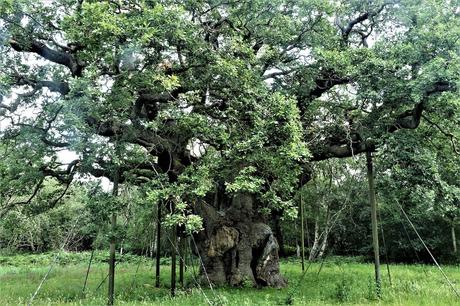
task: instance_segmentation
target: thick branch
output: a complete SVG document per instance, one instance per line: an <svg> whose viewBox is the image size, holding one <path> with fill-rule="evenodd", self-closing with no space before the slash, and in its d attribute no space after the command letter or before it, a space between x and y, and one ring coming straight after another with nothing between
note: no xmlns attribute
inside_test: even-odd
<svg viewBox="0 0 460 306"><path fill-rule="evenodd" d="M0 210L0 218L2 218L14 207L18 205L26 205L30 204L32 200L36 197L38 193L41 189L43 185L44 179L45 178L41 178L35 186L33 191L32 193L27 200L23 201L16 202L10 203L4 207Z"/></svg>
<svg viewBox="0 0 460 306"><path fill-rule="evenodd" d="M281 76L287 75L296 71L295 69L290 69L286 70L282 70L269 73L263 75L262 77L264 80Z"/></svg>
<svg viewBox="0 0 460 306"><path fill-rule="evenodd" d="M123 138L123 141L127 143L137 144L145 148L150 152L157 152L167 150L170 145L176 145L172 139L166 139L155 133L140 125L132 125L124 124L116 120L110 120L102 121L94 117L88 116L85 120L90 127L94 128L97 135L105 137L114 137Z"/></svg>
<svg viewBox="0 0 460 306"><path fill-rule="evenodd" d="M454 83L445 81L439 81L434 83L431 87L426 90L421 102L415 105L413 109L406 111L397 116L394 123L386 129L391 133L399 129L415 129L419 126L421 117L425 107L428 97L434 94L449 91L456 91L456 86Z"/></svg>
<svg viewBox="0 0 460 306"><path fill-rule="evenodd" d="M43 88L47 88L52 92L56 92L61 94L65 96L66 95L70 92L70 88L68 83L63 81L42 80L38 80L34 79L24 76L20 75L16 75L15 77L16 79L15 84L20 86L25 85L31 86L35 91L37 91Z"/></svg>
<svg viewBox="0 0 460 306"><path fill-rule="evenodd" d="M368 151L375 151L376 148L374 144L364 142L360 141L355 143L344 145L323 145L313 148L312 149L312 161L318 161L325 160L331 158L340 158L349 157Z"/></svg>
<svg viewBox="0 0 460 306"><path fill-rule="evenodd" d="M68 184L72 181L76 168L80 162L80 161L81 160L77 159L68 164L66 169L61 170L49 168L49 167L45 165L40 169L43 174L43 175L52 177L56 178L60 182Z"/></svg>
<svg viewBox="0 0 460 306"><path fill-rule="evenodd" d="M146 117L150 120L155 119L158 113L159 109L159 104L164 104L168 103L173 100L177 99L181 93L185 93L187 91L185 87L180 87L170 92L164 92L158 93L148 90L143 90L139 92L139 96L136 100L133 110L134 119L139 118Z"/></svg>
<svg viewBox="0 0 460 306"><path fill-rule="evenodd" d="M411 109L403 112L395 118L394 122L387 127L387 132L392 133L400 129L415 129L420 125L420 121L428 99L431 95L448 91L454 91L457 89L454 83L443 81L435 82L432 87L427 89L422 100ZM356 141L351 141L351 143L345 144L338 143L327 139L326 143L313 148L312 149L312 153L313 155L312 160L317 161L335 157L339 158L348 157L364 152L371 151L375 151L376 148L374 144L359 139Z"/></svg>
<svg viewBox="0 0 460 306"><path fill-rule="evenodd" d="M48 47L43 43L35 40L30 42L24 43L16 41L18 40L11 39L9 42L11 47L16 51L21 52L30 52L35 53L48 60L55 63L66 66L71 72L73 76L82 76L83 65L71 54L61 51L57 51Z"/></svg>
<svg viewBox="0 0 460 306"><path fill-rule="evenodd" d="M354 19L352 20L344 27L339 26L342 32L342 37L344 41L348 41L348 38L350 34L354 29L355 26L379 14L389 3L384 3L380 8L375 11L366 12L360 15Z"/></svg>
<svg viewBox="0 0 460 306"><path fill-rule="evenodd" d="M67 95L70 91L70 87L69 87L68 83L64 82L52 81L46 80L42 80L44 81L36 81L37 86L41 87L45 87L49 89L51 92L55 92L59 93L63 95Z"/></svg>
<svg viewBox="0 0 460 306"><path fill-rule="evenodd" d="M389 126L387 130L391 133L399 129L414 129L418 127L420 123L420 119L423 111L424 109L424 104L425 103L421 102L417 104L416 104L414 108L410 110L404 112L398 116L393 124Z"/></svg>
<svg viewBox="0 0 460 306"><path fill-rule="evenodd" d="M356 25L368 19L370 14L368 13L370 12L365 12L349 22L346 27L342 29L342 36L344 40L347 40L349 35L353 29L355 25Z"/></svg>
<svg viewBox="0 0 460 306"><path fill-rule="evenodd" d="M324 93L329 90L333 87L337 85L346 84L350 82L351 81L349 78L345 77L341 77L336 74L333 72L325 72L320 75L315 81L316 86L309 92L309 99L314 99L319 97Z"/></svg>
<svg viewBox="0 0 460 306"><path fill-rule="evenodd" d="M47 139L44 135L41 139L42 142L46 145L51 147L60 148L65 148L70 146L70 143L66 142L62 142L54 141Z"/></svg>
<svg viewBox="0 0 460 306"><path fill-rule="evenodd" d="M119 182L122 183L126 181L130 176L136 181L141 183L146 182L156 177L161 170L157 164L153 163L144 162L136 164L134 163L124 163L118 167L119 173ZM90 174L96 177L105 177L112 181L113 181L113 173L112 169L116 167L113 163L98 159L97 164L91 167L85 167L85 170Z"/></svg>

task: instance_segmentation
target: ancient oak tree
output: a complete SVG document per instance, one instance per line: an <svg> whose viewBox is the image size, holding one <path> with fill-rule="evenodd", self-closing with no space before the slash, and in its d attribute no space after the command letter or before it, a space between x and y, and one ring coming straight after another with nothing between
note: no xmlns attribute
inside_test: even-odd
<svg viewBox="0 0 460 306"><path fill-rule="evenodd" d="M18 163L14 171L4 171L10 182L27 183L32 198L45 178L51 176L67 185L77 175L105 176L113 180L113 169L118 169L120 184L127 182L149 186L151 201L175 208L164 224L178 224L183 235L192 232L210 281L237 285L247 281L264 286L284 286L285 280L279 273L278 243L267 222L274 215L288 217L297 214L291 193L301 184L308 181L311 162L372 151L385 144L386 136L402 129L416 129L425 115L458 104L457 92L459 76L459 7L457 1L399 1L255 0L251 1L193 0L126 0L121 1L65 0L0 0L0 124L3 153ZM9 195L8 185L1 187L2 210L17 204ZM76 158L66 166L58 156L63 150L75 154Z"/></svg>

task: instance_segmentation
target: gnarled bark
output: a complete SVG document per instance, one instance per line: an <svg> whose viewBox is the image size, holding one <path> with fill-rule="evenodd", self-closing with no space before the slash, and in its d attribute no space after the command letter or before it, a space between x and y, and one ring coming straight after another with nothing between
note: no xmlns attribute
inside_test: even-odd
<svg viewBox="0 0 460 306"><path fill-rule="evenodd" d="M279 266L278 243L272 231L255 209L254 197L249 194L238 194L226 203L219 203L219 209L204 202L196 207L196 212L204 218L204 230L195 236L198 251L203 261L202 276L204 282L209 281L216 285L228 284L232 286L237 286L249 283L260 286L282 287L286 285L286 280L281 276Z"/></svg>

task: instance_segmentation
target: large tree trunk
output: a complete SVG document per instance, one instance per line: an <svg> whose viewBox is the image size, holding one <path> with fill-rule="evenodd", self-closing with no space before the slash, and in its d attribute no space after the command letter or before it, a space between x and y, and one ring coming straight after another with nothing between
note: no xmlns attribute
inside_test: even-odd
<svg viewBox="0 0 460 306"><path fill-rule="evenodd" d="M280 274L278 253L279 247L276 238L262 216L256 213L254 198L251 194L238 194L228 201L221 200L217 208L204 202L196 206L196 212L204 218L204 230L195 235L198 251L203 261L202 276L204 282L209 281L217 285L227 284L233 286L238 286L248 282L260 286L282 287L286 285L286 281Z"/></svg>

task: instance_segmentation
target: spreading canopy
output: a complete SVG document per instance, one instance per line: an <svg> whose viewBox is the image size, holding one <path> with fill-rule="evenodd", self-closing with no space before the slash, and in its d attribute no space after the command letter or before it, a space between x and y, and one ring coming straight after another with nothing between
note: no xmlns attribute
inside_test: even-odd
<svg viewBox="0 0 460 306"><path fill-rule="evenodd" d="M0 0L0 135L5 156L24 162L12 168L3 165L0 169L11 176L32 173L27 184L40 185L46 175L67 183L78 173L112 178L119 171L121 182L149 183L175 196L192 201L214 190L258 193L268 209L290 208L289 195L308 171L308 162L335 157L345 157L371 150L385 143L386 136L401 129L416 129L425 116L446 124L447 141L456 141L459 118L458 107L460 14L458 1L439 0L377 1L258 0L254 1L173 1L131 0L127 1L57 0L44 1ZM77 158L65 166L58 156L64 151L75 152ZM1 189L0 198L4 202L10 191Z"/></svg>

